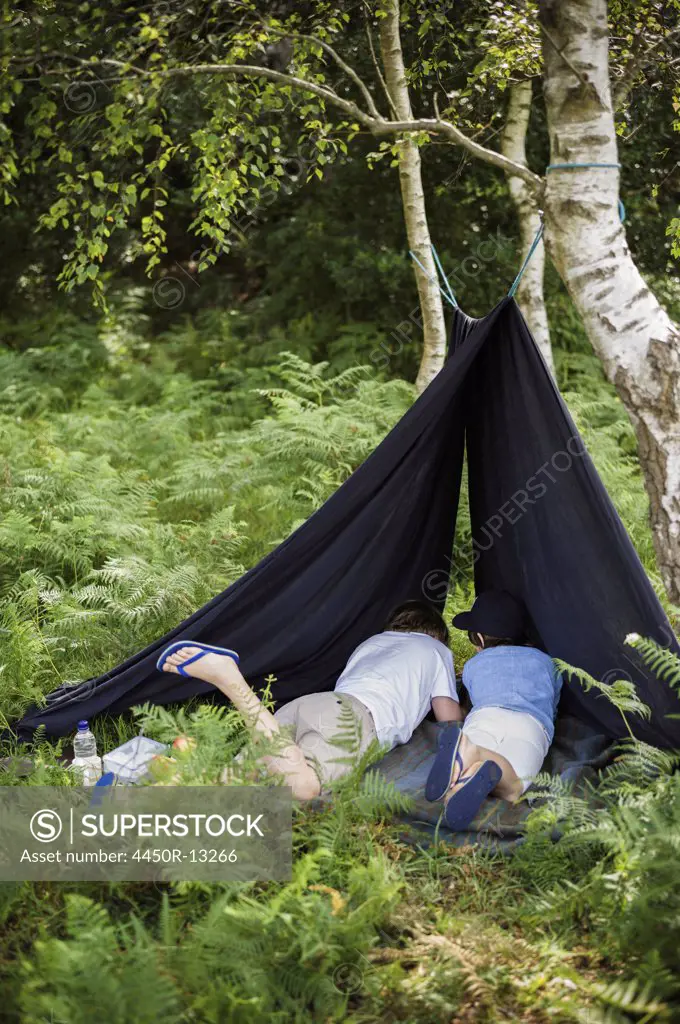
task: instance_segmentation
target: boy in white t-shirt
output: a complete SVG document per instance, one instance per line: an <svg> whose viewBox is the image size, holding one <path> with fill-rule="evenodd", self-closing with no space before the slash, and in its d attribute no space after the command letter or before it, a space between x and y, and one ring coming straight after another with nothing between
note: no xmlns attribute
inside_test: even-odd
<svg viewBox="0 0 680 1024"><path fill-rule="evenodd" d="M437 721L459 721L463 718L458 699L452 653L447 645L448 629L438 610L424 601L409 601L394 609L383 632L368 639L353 652L333 691L307 695L294 700L272 715L263 705L238 669L238 656L232 651L184 641L173 644L160 656L158 669L196 677L217 686L245 717L247 724L266 737L275 737L283 727L292 727L293 742L282 746L280 753L262 758L270 770L282 775L297 799L315 799L328 783L351 771L347 750L334 741L340 733L343 707L351 707L360 730L360 741L354 757L359 758L374 739L389 748L406 743L432 707Z"/></svg>

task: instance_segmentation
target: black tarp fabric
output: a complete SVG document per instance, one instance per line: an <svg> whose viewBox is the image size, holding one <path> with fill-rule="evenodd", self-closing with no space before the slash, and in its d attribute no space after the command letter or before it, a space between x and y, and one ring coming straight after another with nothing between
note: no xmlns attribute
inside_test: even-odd
<svg viewBox="0 0 680 1024"><path fill-rule="evenodd" d="M466 438L476 587L504 587L525 600L545 650L606 680L631 677L653 712L650 722L630 721L638 737L661 746L680 745L680 721L665 717L680 710L680 702L667 685L650 676L627 653L622 640L632 630L678 649L669 623L513 299L506 298L479 321L454 310L450 357L440 373L373 453L314 515L255 567L167 635L102 676L54 691L45 707L32 709L16 726L26 738L41 724L49 735L65 735L80 720L104 712L119 713L146 701L167 703L214 691L209 685L157 672L154 664L168 642L186 638L238 649L244 674L258 688L270 674L277 677L272 692L279 704L309 692L332 688L349 655L359 643L382 628L390 608L403 599L425 595L442 604L451 558ZM615 739L627 732L621 716L604 697L568 681L564 699L570 711Z"/></svg>
<svg viewBox="0 0 680 1024"><path fill-rule="evenodd" d="M630 717L630 723L638 738L660 746L680 746L680 723L666 716L680 712L680 703L674 691L645 670L633 649L622 641L634 631L678 651L677 641L634 548L516 304L508 308L502 331L492 332L473 365L466 390L479 403L478 414L469 409L467 437L468 475L476 591L502 587L524 600L544 649L602 681L631 680L652 712L650 721ZM585 691L575 680L566 685L560 708L614 737L626 734L621 714L604 695Z"/></svg>

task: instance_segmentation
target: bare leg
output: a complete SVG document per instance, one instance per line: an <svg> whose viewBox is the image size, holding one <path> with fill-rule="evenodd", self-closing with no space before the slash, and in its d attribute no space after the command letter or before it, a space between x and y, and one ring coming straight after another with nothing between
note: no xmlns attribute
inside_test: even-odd
<svg viewBox="0 0 680 1024"><path fill-rule="evenodd" d="M472 743L464 733L461 737L459 751L463 764L463 771L454 773L453 784L444 798L446 802L459 789L458 778L460 774L469 775L479 768L484 761L490 760L494 762L501 768L502 774L501 779L493 793L499 797L513 803L519 799L523 791L523 784L508 761L496 752Z"/></svg>
<svg viewBox="0 0 680 1024"><path fill-rule="evenodd" d="M234 660L227 656L210 652L188 666L185 671L192 676L212 684L226 696L243 716L248 728L266 738L272 739L281 735L280 726L273 714L265 706L248 684ZM267 755L262 759L269 769L284 776L285 781L297 799L308 800L318 796L321 790L320 782L316 773L306 760L303 752L296 743L286 744L277 755ZM198 653L199 649L188 644L167 658L162 670L177 673L177 666Z"/></svg>

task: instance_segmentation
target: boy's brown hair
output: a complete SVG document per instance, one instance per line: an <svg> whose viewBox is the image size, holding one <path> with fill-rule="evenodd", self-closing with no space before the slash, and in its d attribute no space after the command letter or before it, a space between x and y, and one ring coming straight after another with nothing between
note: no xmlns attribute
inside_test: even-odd
<svg viewBox="0 0 680 1024"><path fill-rule="evenodd" d="M525 642L523 638L501 638L492 636L476 631L468 631L468 639L473 646L480 646L480 640L483 641L483 645L484 649L488 649L503 646L524 646Z"/></svg>
<svg viewBox="0 0 680 1024"><path fill-rule="evenodd" d="M445 622L439 611L428 602L421 600L409 600L397 606L391 613L384 628L387 630L425 633L445 644L449 642L449 633Z"/></svg>

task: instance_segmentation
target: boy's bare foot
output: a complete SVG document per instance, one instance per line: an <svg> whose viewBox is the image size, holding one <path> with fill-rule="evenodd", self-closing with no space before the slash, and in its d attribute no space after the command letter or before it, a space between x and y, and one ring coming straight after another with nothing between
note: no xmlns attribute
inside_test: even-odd
<svg viewBox="0 0 680 1024"><path fill-rule="evenodd" d="M457 781L463 773L458 770L456 778L449 789L444 798L445 805L457 791L458 792L481 767L484 762L479 759L464 767L465 780L461 781Z"/></svg>
<svg viewBox="0 0 680 1024"><path fill-rule="evenodd" d="M267 736L271 736L279 733L278 724L273 715L263 704L247 683L234 659L227 655L205 650L188 643L168 656L163 663L163 671L177 673L180 666L185 670L186 674L214 685L229 699L244 717L246 725ZM202 655L194 661L190 661L196 654Z"/></svg>
<svg viewBox="0 0 680 1024"><path fill-rule="evenodd" d="M188 665L185 670L188 675L218 686L221 684L226 685L240 679L241 675L234 661L231 657L210 652L202 652L201 648L189 644L169 656L163 665L163 671L178 673L178 666L182 665L197 654L202 653L202 657Z"/></svg>
<svg viewBox="0 0 680 1024"><path fill-rule="evenodd" d="M522 781L518 778L509 762L501 755L489 749L473 744L464 733L461 738L460 751L462 763L462 769L458 768L454 773L451 785L444 798L445 804L465 785L465 781L459 781L462 775L467 781L480 770L485 761L492 761L500 767L502 773L501 780L491 794L510 802L518 801L523 791Z"/></svg>

